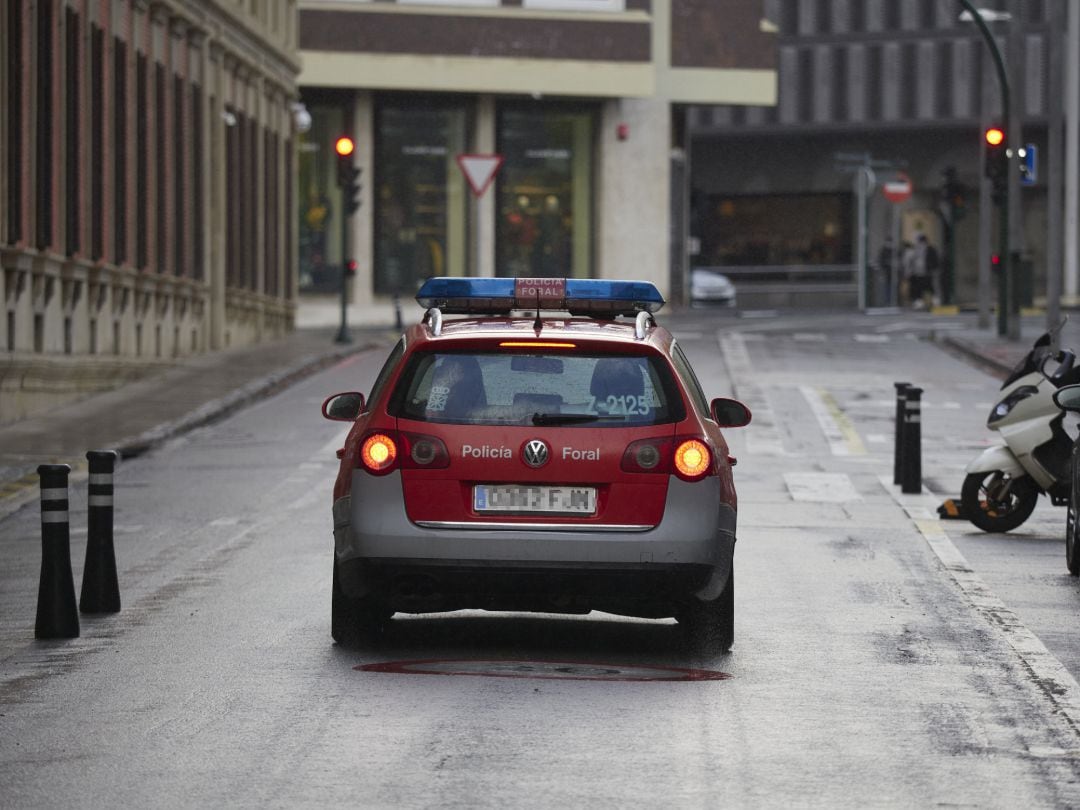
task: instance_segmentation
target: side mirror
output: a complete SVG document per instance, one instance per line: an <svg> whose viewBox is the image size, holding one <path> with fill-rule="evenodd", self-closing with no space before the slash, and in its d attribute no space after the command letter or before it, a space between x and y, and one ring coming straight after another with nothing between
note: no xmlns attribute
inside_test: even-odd
<svg viewBox="0 0 1080 810"><path fill-rule="evenodd" d="M752 416L747 406L737 400L728 398L715 398L710 405L710 412L714 420L722 427L741 427L750 423Z"/></svg>
<svg viewBox="0 0 1080 810"><path fill-rule="evenodd" d="M1054 392L1053 397L1054 403L1060 408L1067 411L1080 412L1080 384L1076 384L1063 387Z"/></svg>
<svg viewBox="0 0 1080 810"><path fill-rule="evenodd" d="M333 395L327 398L322 405L322 414L326 419L338 421L355 421L364 408L365 402L363 394L356 392L346 392Z"/></svg>

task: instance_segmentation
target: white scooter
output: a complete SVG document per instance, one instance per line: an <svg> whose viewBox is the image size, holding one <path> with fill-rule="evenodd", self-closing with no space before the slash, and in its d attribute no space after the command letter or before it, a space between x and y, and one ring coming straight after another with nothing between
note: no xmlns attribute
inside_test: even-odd
<svg viewBox="0 0 1080 810"><path fill-rule="evenodd" d="M1080 382L1080 368L1074 369L1075 354L1069 351L1054 352L1053 347L1064 321L1055 328L1042 335L1001 386L1002 396L989 415L986 427L1000 433L1005 443L988 448L968 465L961 493L962 513L976 526L988 532L1007 532L1021 525L1031 514L1041 493L1049 494L1054 505L1067 506L1073 441L1063 427L1065 414L1053 400L1054 391L1066 385Z"/></svg>

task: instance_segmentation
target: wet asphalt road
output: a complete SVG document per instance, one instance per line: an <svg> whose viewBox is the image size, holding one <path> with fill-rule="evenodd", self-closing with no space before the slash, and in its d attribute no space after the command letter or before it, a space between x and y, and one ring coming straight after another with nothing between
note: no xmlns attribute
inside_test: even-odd
<svg viewBox="0 0 1080 810"><path fill-rule="evenodd" d="M1080 805L1077 611L1080 587L1064 570L1063 511L1046 504L1014 535L987 535L965 523L937 523L931 510L944 494L958 494L964 466L990 439L982 425L999 383L915 336L902 318L761 320L692 311L672 323L710 396L737 394L756 410L752 427L730 432L740 498L736 646L730 654L707 660L691 655L671 621L465 613L439 617L397 617L388 638L375 649L338 648L329 641L330 490L343 428L317 415L326 393L368 386L383 357L365 353L217 425L195 432L117 470L116 544L124 608L117 616L84 618L81 638L68 642L34 642L33 628L40 549L38 514L30 507L0 522L0 800L4 807L202 806L533 807L899 806L1060 807ZM428 660L572 663L570 674L646 666L705 669L729 674L728 680L642 682L430 675L356 670L359 665ZM923 385L925 496L900 496L891 483L894 380ZM85 526L85 490L73 493L72 526ZM71 537L76 584L80 581L85 533ZM536 673L526 664L506 663L499 672Z"/></svg>

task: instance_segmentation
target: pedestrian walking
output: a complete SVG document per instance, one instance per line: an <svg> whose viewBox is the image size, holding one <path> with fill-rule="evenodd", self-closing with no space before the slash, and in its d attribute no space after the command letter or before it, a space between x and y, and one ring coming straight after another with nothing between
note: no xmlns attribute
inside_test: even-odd
<svg viewBox="0 0 1080 810"><path fill-rule="evenodd" d="M920 232L917 237L913 253L911 291L911 295L913 306L920 309L927 308L940 304L940 261L937 251L927 238L925 234Z"/></svg>
<svg viewBox="0 0 1080 810"><path fill-rule="evenodd" d="M910 242L904 241L901 247L900 261L901 269L900 305L908 305L915 306L917 298L914 279L915 275L915 248Z"/></svg>

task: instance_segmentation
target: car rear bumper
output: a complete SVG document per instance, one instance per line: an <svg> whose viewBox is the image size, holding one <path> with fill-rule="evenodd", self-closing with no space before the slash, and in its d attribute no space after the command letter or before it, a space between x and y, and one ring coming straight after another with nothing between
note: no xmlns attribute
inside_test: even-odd
<svg viewBox="0 0 1080 810"><path fill-rule="evenodd" d="M399 474L376 477L356 472L351 495L334 504L335 553L343 588L354 597L382 590L385 583L411 575L430 578L421 588L446 593L543 592L574 596L577 590L595 597L620 594L629 599L644 587L650 599L696 595L703 600L715 598L728 580L735 542L735 510L721 501L718 489L709 482L687 483L673 477L669 483L663 519L654 527L554 528L484 528L483 524L416 525L406 517ZM409 596L408 585L394 591ZM499 607L503 609L541 609L521 607Z"/></svg>

